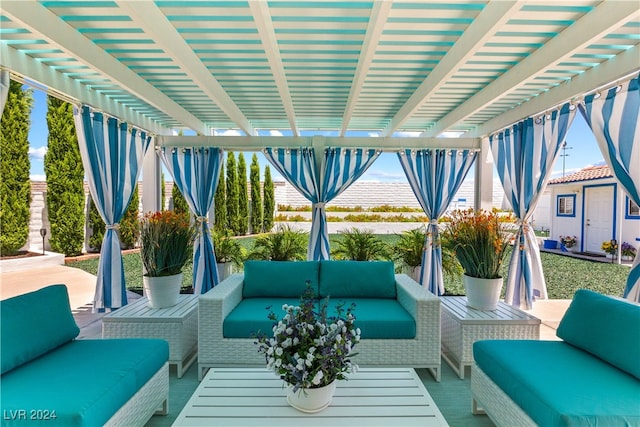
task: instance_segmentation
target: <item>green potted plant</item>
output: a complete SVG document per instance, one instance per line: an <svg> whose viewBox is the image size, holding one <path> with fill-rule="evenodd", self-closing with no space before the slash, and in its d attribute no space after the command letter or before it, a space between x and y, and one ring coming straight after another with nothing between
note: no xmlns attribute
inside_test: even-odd
<svg viewBox="0 0 640 427"><path fill-rule="evenodd" d="M463 281L468 305L479 310L496 310L503 281L500 271L509 241L508 236L499 218L495 213L470 209L454 211L450 216L450 221L443 233L443 241L447 248L453 252L464 270Z"/></svg>
<svg viewBox="0 0 640 427"><path fill-rule="evenodd" d="M637 252L636 248L632 245L626 242L623 242L621 246L621 253L622 257L627 259L632 261L635 257Z"/></svg>
<svg viewBox="0 0 640 427"><path fill-rule="evenodd" d="M298 261L305 260L307 255L308 233L294 229L287 225L279 225L274 232L257 237L251 250L248 259L282 261Z"/></svg>
<svg viewBox="0 0 640 427"><path fill-rule="evenodd" d="M336 259L360 261L385 260L390 258L386 245L374 235L372 231L364 229L362 230L354 227L350 229L340 230L338 233L342 236L336 242L336 248L332 251L332 255Z"/></svg>
<svg viewBox="0 0 640 427"><path fill-rule="evenodd" d="M391 251L396 262L400 262L409 276L410 275L415 281L419 281L419 277L427 231L424 226L405 231L398 236L398 240L392 247ZM455 258L454 254L444 244L442 247L442 266L444 274L450 277L458 277L462 272L461 267Z"/></svg>
<svg viewBox="0 0 640 427"><path fill-rule="evenodd" d="M567 249L571 249L575 247L576 247L577 241L577 237L575 236L560 236L560 241L562 246Z"/></svg>
<svg viewBox="0 0 640 427"><path fill-rule="evenodd" d="M212 232L212 239L213 241L219 279L221 281L227 278L232 272L233 266L241 266L245 257L244 250L238 241L232 237L228 230L217 232Z"/></svg>
<svg viewBox="0 0 640 427"><path fill-rule="evenodd" d="M172 211L160 211L145 214L140 223L140 235L142 247L140 252L144 268L143 283L144 292L147 297L152 308L162 308L176 305L182 282L182 269L193 257L193 243L196 236L196 229L190 222L189 215L176 213Z"/></svg>

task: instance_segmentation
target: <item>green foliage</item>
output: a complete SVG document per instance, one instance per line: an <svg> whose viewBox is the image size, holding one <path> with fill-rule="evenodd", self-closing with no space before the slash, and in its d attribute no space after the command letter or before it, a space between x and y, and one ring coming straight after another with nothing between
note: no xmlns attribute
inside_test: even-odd
<svg viewBox="0 0 640 427"><path fill-rule="evenodd" d="M250 215L251 233L259 233L262 231L263 223L263 218L262 201L260 181L260 170L257 155L254 153L252 157L252 162L250 168L251 203Z"/></svg>
<svg viewBox="0 0 640 427"><path fill-rule="evenodd" d="M89 239L89 246L98 253L100 251L102 242L106 228L105 224L96 207L92 197L90 195L89 200L89 227L92 231L92 234Z"/></svg>
<svg viewBox="0 0 640 427"><path fill-rule="evenodd" d="M227 221L227 225L230 231L236 236L239 232L239 209L237 173L235 158L234 152L229 152L227 155L227 169L226 192Z"/></svg>
<svg viewBox="0 0 640 427"><path fill-rule="evenodd" d="M275 199L275 195L273 183L271 176L270 169L268 165L265 166L264 176L263 199L264 204L263 211L263 230L267 232L271 231L273 227L274 223Z"/></svg>
<svg viewBox="0 0 640 427"><path fill-rule="evenodd" d="M414 229L408 230L397 236L398 238L395 244L391 246L394 260L408 267L413 268L420 266L422 262L425 240L427 236L427 232L425 227L419 227ZM442 263L443 273L449 277L456 277L461 275L462 269L460 265L452 251L443 246L441 247L442 253Z"/></svg>
<svg viewBox="0 0 640 427"><path fill-rule="evenodd" d="M233 238L227 230L220 232L213 232L212 237L216 259L217 263L233 262L237 266L242 266L243 263L246 257L246 252L237 239Z"/></svg>
<svg viewBox="0 0 640 427"><path fill-rule="evenodd" d="M337 247L331 254L337 259L361 261L368 261L389 259L389 253L386 245L380 240L369 230L362 230L354 228L339 231L341 238L336 242Z"/></svg>
<svg viewBox="0 0 640 427"><path fill-rule="evenodd" d="M166 193L165 195L166 186L164 172L161 172L161 210L164 210L166 205L165 206L166 198Z"/></svg>
<svg viewBox="0 0 640 427"><path fill-rule="evenodd" d="M221 165L218 185L214 197L214 212L215 216L214 221L214 229L217 233L227 229L226 228L227 219L226 212L226 187L225 180L224 165Z"/></svg>
<svg viewBox="0 0 640 427"><path fill-rule="evenodd" d="M67 256L76 256L82 252L85 220L84 213L85 198L84 187L84 174L73 117L73 105L54 97L48 96L47 101L48 107L46 118L48 129L48 150L44 159L44 167L47 184L47 192L46 197L48 216L51 226L51 236L49 241L53 251L63 253Z"/></svg>
<svg viewBox="0 0 640 427"><path fill-rule="evenodd" d="M174 182L172 189L172 195L171 195L173 203L173 209L176 213L185 214L190 214L190 209L184 197L180 191L178 187Z"/></svg>
<svg viewBox="0 0 640 427"><path fill-rule="evenodd" d="M187 262L191 259L193 244L197 232L195 227L190 224L189 216L184 214L178 214L173 211L161 211L153 213L147 213L141 221L141 239L142 247L140 252L147 276L152 277L168 276L180 273Z"/></svg>
<svg viewBox="0 0 640 427"><path fill-rule="evenodd" d="M122 249L131 249L135 247L140 235L139 220L139 197L138 188L137 184L133 191L131 199L120 222L119 236Z"/></svg>
<svg viewBox="0 0 640 427"><path fill-rule="evenodd" d="M299 230L295 230L287 226L279 226L275 232L257 237L252 250L249 255L249 259L254 259L280 261L292 261L305 260L307 255L308 233Z"/></svg>
<svg viewBox="0 0 640 427"><path fill-rule="evenodd" d="M241 151L238 156L238 168L237 172L238 186L238 235L243 235L247 234L249 216L247 179L246 164L243 153Z"/></svg>
<svg viewBox="0 0 640 427"><path fill-rule="evenodd" d="M30 113L33 102L31 90L23 91L21 83L10 81L9 93L2 116L0 130L0 255L15 255L26 243L28 238L30 213L29 209L31 200L29 175L30 169L28 132L30 127Z"/></svg>

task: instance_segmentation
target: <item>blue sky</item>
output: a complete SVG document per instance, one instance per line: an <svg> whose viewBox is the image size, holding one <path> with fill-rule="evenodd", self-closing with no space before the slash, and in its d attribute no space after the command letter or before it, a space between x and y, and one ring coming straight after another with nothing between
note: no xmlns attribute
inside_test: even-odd
<svg viewBox="0 0 640 427"><path fill-rule="evenodd" d="M570 173L579 170L586 166L602 162L603 158L597 146L594 136L581 115L577 113L567 136L567 147L572 147L565 151L565 173ZM29 134L31 165L31 178L37 180L44 180L44 156L46 152L47 138L46 113L47 109L45 93L39 90L33 90L34 104L31 116L31 129ZM363 176L361 180L385 182L402 182L407 181L395 154L391 153L382 153L378 159ZM559 158L556 162L554 169L554 177L562 175L563 158ZM262 168L269 163L262 154L258 153L259 162ZM283 180L278 173L271 168L273 180ZM251 162L252 153L244 153L247 164ZM165 179L170 179L169 174L165 171ZM316 134L319 132L315 131L309 134Z"/></svg>

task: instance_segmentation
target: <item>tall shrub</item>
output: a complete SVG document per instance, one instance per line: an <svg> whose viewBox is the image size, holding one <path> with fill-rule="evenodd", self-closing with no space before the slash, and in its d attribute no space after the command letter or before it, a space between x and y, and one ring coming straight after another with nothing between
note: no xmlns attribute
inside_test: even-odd
<svg viewBox="0 0 640 427"><path fill-rule="evenodd" d="M166 196L165 192L166 190L166 186L164 172L161 172L161 203L160 210L165 210L166 208Z"/></svg>
<svg viewBox="0 0 640 427"><path fill-rule="evenodd" d="M46 197L48 216L51 226L50 244L53 251L63 253L68 256L75 256L80 254L83 248L85 219L84 214L84 174L73 117L73 107L70 103L47 95L47 103L48 107L46 118L48 129L48 149L44 159L44 167L47 185L47 193Z"/></svg>
<svg viewBox="0 0 640 427"><path fill-rule="evenodd" d="M263 219L263 227L265 232L270 232L273 227L274 223L275 199L274 188L269 166L266 164L264 175L264 184L263 191L264 195L263 198L264 202Z"/></svg>
<svg viewBox="0 0 640 427"><path fill-rule="evenodd" d="M251 205L250 213L251 233L261 233L263 225L262 220L263 216L262 205L262 200L260 182L260 170L257 155L254 153L252 157L252 162L250 168Z"/></svg>
<svg viewBox="0 0 640 427"><path fill-rule="evenodd" d="M190 209L184 197L180 191L178 186L174 183L172 190L173 209L176 213L185 214L190 214Z"/></svg>
<svg viewBox="0 0 640 427"><path fill-rule="evenodd" d="M0 255L14 255L26 244L29 230L30 206L30 168L28 135L30 124L30 113L33 102L31 90L22 90L22 85L14 81L10 81L9 93L2 116L0 130Z"/></svg>
<svg viewBox="0 0 640 427"><path fill-rule="evenodd" d="M238 184L238 234L243 235L247 234L249 217L248 204L248 196L247 179L246 164L243 153L241 151L238 156L238 168L237 172Z"/></svg>
<svg viewBox="0 0 640 427"><path fill-rule="evenodd" d="M227 219L226 214L226 189L225 178L224 165L221 165L218 185L214 197L214 211L215 215L214 222L214 229L217 233L226 230Z"/></svg>
<svg viewBox="0 0 640 427"><path fill-rule="evenodd" d="M238 207L238 194L237 171L236 167L235 156L233 152L229 152L227 155L227 169L226 192L227 218L227 224L229 229L234 235L238 235L239 228Z"/></svg>
<svg viewBox="0 0 640 427"><path fill-rule="evenodd" d="M137 184L133 192L131 200L120 222L120 226L119 235L122 249L131 249L135 247L140 235L139 224L140 217L139 206L139 198L138 187Z"/></svg>
<svg viewBox="0 0 640 427"><path fill-rule="evenodd" d="M91 229L92 233L89 239L89 244L90 248L97 252L101 251L101 246L104 236L106 229L105 223L100 215L94 202L92 197L90 195L89 200L89 228Z"/></svg>

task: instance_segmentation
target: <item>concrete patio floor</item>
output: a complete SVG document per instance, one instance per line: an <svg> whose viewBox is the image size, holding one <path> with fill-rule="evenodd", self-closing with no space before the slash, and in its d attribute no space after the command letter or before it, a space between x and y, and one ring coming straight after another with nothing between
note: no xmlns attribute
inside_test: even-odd
<svg viewBox="0 0 640 427"><path fill-rule="evenodd" d="M79 269L60 265L37 268L30 268L22 271L0 272L0 300L36 290L51 284L65 284L69 290L71 307L76 321L81 329L80 338L97 338L101 337L103 313L92 313L92 305L95 289L96 277ZM534 303L534 308L528 312L542 321L541 332L541 340L556 340L555 331L571 300L541 300ZM129 302L141 297L137 294L128 292Z"/></svg>

